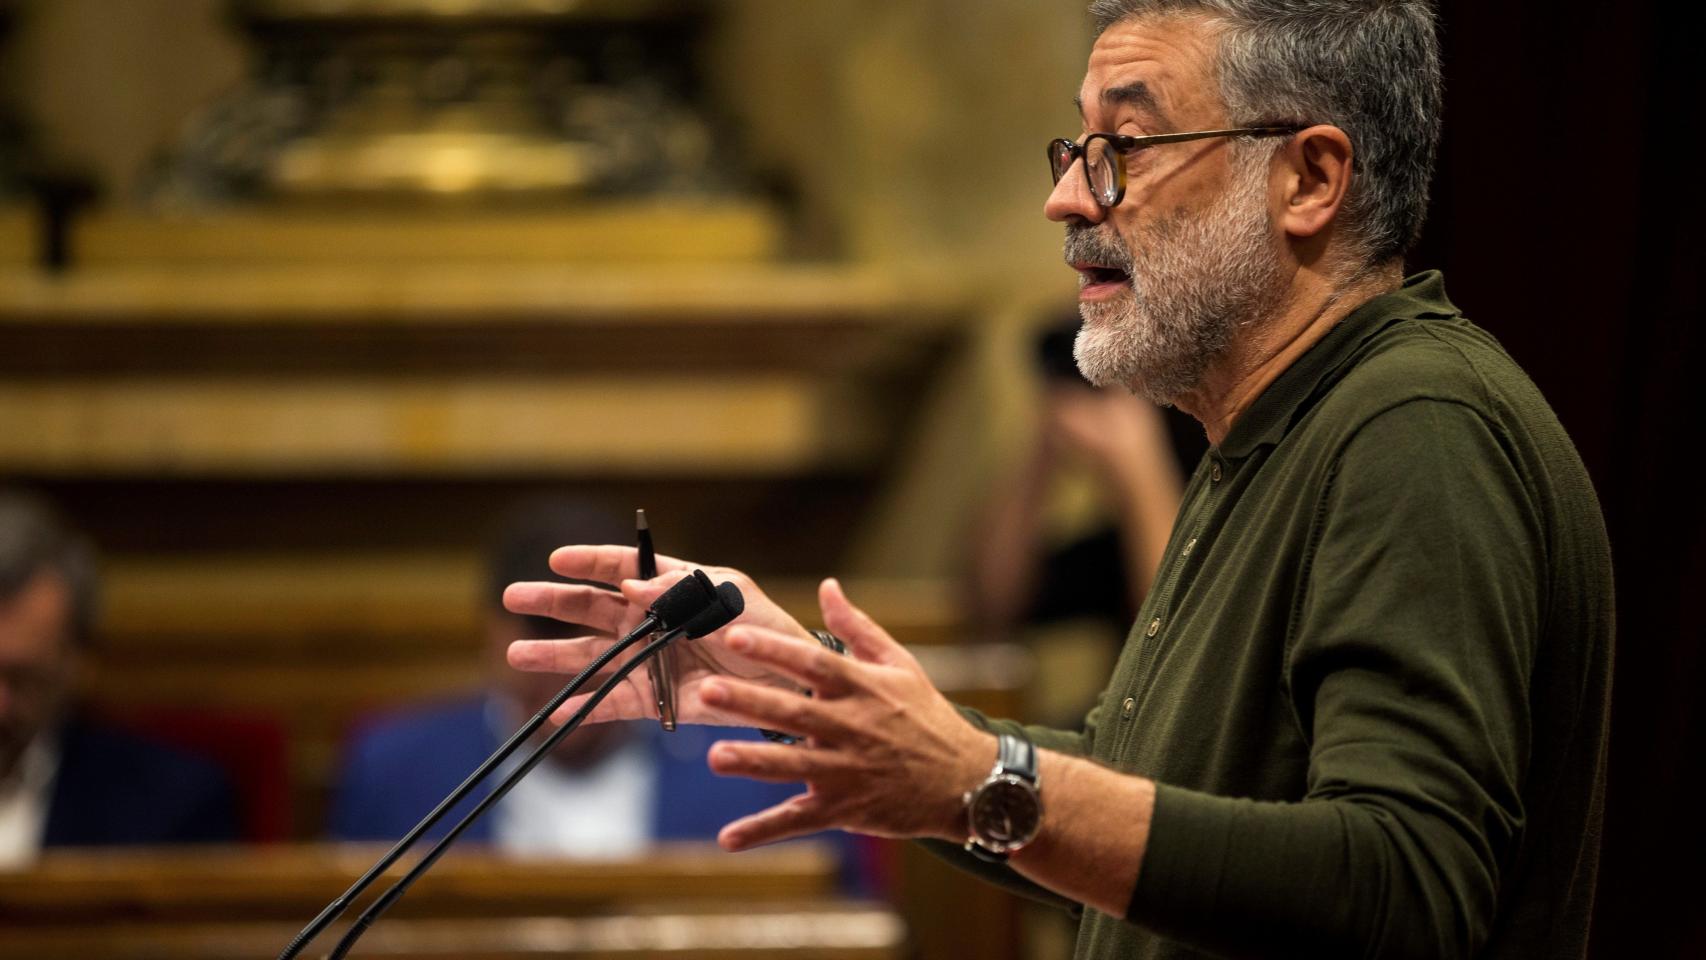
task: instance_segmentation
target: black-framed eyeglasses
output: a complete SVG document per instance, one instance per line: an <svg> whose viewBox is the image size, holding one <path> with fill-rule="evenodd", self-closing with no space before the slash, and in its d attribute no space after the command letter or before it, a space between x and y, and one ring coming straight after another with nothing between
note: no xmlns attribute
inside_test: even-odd
<svg viewBox="0 0 1706 960"><path fill-rule="evenodd" d="M1083 144L1064 138L1052 140L1047 149L1054 183L1058 184L1079 158L1083 157L1086 181L1099 205L1110 209L1122 201L1126 186L1126 166L1121 160L1130 152L1158 145L1219 137L1250 136L1278 136L1295 134L1304 127L1294 125L1257 127L1141 136L1124 135L1104 132L1088 134Z"/></svg>

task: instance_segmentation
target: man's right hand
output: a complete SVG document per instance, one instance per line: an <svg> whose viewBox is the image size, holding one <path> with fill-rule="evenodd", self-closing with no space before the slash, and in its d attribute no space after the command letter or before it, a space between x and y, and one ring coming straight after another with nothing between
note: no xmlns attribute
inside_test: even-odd
<svg viewBox="0 0 1706 960"><path fill-rule="evenodd" d="M514 583L505 590L504 606L513 613L548 617L594 629L595 634L565 640L524 640L511 644L507 661L516 669L574 675L642 621L650 605L667 589L695 569L702 569L715 582L733 581L745 597L745 611L734 623L769 628L816 647L819 642L796 620L767 597L750 578L736 569L699 565L661 555L657 558L659 576L650 580L637 580L637 549L625 546L569 546L556 549L550 559L551 570L565 577L620 585L620 593L594 586L541 582ZM725 628L695 640L676 640L677 713L681 722L743 726L742 721L707 707L700 695L704 681L713 676L732 676L796 691L797 685L758 663L728 650ZM656 703L646 671L634 671L588 718L589 722L656 717ZM570 699L551 719L562 723L583 705L585 694Z"/></svg>

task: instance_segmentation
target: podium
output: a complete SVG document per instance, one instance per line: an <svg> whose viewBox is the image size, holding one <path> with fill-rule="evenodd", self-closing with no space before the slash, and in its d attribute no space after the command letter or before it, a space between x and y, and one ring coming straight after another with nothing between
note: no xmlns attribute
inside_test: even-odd
<svg viewBox="0 0 1706 960"><path fill-rule="evenodd" d="M908 955L906 925L889 906L846 899L834 893L835 858L827 848L804 843L732 856L699 844L664 845L639 858L602 861L519 858L474 849L451 852L362 942L357 955L392 958L495 960L552 957L656 957L709 960L739 957L797 957L815 960L897 960ZM377 847L310 845L272 848L66 851L49 853L33 870L0 875L0 957L9 960L235 960L274 956L299 928L382 852ZM304 955L318 956L335 942L339 925Z"/></svg>

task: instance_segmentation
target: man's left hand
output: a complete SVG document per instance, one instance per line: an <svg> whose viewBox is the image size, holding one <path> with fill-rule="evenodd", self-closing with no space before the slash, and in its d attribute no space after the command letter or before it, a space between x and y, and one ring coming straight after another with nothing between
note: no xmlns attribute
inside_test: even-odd
<svg viewBox="0 0 1706 960"><path fill-rule="evenodd" d="M824 581L819 596L826 627L848 644L850 658L765 628L741 626L729 630L729 648L798 682L811 696L730 677L708 679L701 694L708 705L762 728L782 730L804 738L796 744L721 741L710 750L709 763L714 772L774 782L805 782L808 790L778 805L727 825L718 838L724 849L739 850L833 828L881 836L965 839L963 795L987 775L996 755L995 737L972 726L932 684L915 658L864 613L850 603L835 580Z"/></svg>

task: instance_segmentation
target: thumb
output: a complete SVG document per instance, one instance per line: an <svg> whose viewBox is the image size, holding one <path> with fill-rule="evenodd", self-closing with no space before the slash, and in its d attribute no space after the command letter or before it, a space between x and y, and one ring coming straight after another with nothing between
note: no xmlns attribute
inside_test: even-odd
<svg viewBox="0 0 1706 960"><path fill-rule="evenodd" d="M684 570L664 574L650 580L634 579L624 579L618 585L620 592L629 603L643 609L649 607L656 599L690 573Z"/></svg>
<svg viewBox="0 0 1706 960"><path fill-rule="evenodd" d="M838 580L830 577L821 583L819 593L820 607L827 629L848 644L850 650L857 659L884 664L893 664L908 657L904 648L868 615L850 602Z"/></svg>

